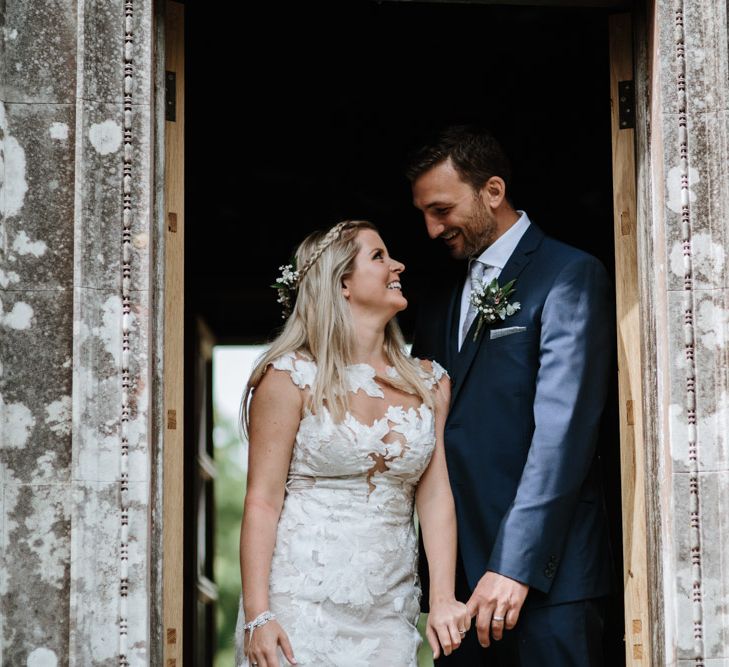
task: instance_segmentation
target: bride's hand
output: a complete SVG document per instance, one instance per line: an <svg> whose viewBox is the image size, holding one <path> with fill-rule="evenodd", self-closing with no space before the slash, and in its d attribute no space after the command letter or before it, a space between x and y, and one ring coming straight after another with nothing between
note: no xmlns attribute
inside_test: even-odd
<svg viewBox="0 0 729 667"><path fill-rule="evenodd" d="M471 620L466 605L453 598L445 600L439 600L431 603L426 630L426 635L436 660L440 655L441 647L446 656L459 647L463 638L471 625Z"/></svg>
<svg viewBox="0 0 729 667"><path fill-rule="evenodd" d="M279 667L279 661L277 655L277 648L280 644L282 652L289 663L293 665L297 664L293 654L292 648L287 634L276 620L272 620L255 629L252 640L248 644L249 636L247 631L244 640L247 647L246 655L251 667Z"/></svg>

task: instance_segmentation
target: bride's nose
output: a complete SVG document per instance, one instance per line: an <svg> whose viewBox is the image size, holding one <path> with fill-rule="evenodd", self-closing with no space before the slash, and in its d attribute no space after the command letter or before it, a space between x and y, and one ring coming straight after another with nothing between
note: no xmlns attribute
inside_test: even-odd
<svg viewBox="0 0 729 667"><path fill-rule="evenodd" d="M403 263L396 260L393 260L392 266L391 267L391 271L392 271L398 274L402 273L405 269L405 265Z"/></svg>

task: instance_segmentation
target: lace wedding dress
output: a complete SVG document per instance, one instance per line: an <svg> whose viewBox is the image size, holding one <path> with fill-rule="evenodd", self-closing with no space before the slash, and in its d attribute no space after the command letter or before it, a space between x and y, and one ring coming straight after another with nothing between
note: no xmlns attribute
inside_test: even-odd
<svg viewBox="0 0 729 667"><path fill-rule="evenodd" d="M358 363L347 368L350 407L343 422L335 423L326 408L320 415L305 411L296 436L271 566L269 594L270 607L290 639L296 660L303 667L417 667L416 655L421 641L416 625L419 615L420 588L417 575L417 540L413 522L414 490L430 459L435 445L434 414L417 398L376 379L374 367ZM315 362L292 353L273 361L273 368L289 373L294 384L306 393L317 375ZM243 595L236 630L237 666L249 666L243 655ZM427 385L433 389L446 371L435 363L422 371ZM279 651L280 665L289 664Z"/></svg>

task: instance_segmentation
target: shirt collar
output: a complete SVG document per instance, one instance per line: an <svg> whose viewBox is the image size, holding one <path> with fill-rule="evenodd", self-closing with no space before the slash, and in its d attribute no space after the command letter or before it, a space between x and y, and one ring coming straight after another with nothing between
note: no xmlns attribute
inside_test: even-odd
<svg viewBox="0 0 729 667"><path fill-rule="evenodd" d="M511 256L522 237L527 230L530 224L530 220L524 211L517 211L520 215L519 219L501 236L481 253L477 260L487 265L502 269Z"/></svg>

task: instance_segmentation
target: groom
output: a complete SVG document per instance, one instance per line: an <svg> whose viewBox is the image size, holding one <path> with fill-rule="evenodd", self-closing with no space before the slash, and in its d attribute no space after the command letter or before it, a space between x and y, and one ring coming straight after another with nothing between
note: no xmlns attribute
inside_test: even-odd
<svg viewBox="0 0 729 667"><path fill-rule="evenodd" d="M457 511L459 548L456 592L474 614L476 630L468 633L458 651L438 663L451 666L554 667L602 665L603 606L610 587L607 534L596 456L596 443L612 359L613 324L609 282L602 264L590 255L548 237L522 211L514 210L508 198L510 163L493 137L479 128L461 126L449 128L415 154L408 170L415 206L423 212L429 237L443 241L455 258L468 260L468 274L442 294L433 296L421 309L412 355L435 359L448 369L452 382L452 403L445 431L447 462ZM503 311L504 299L483 290L494 279L501 289L512 280L514 293L505 298L510 307L493 321L470 303L472 293Z"/></svg>

